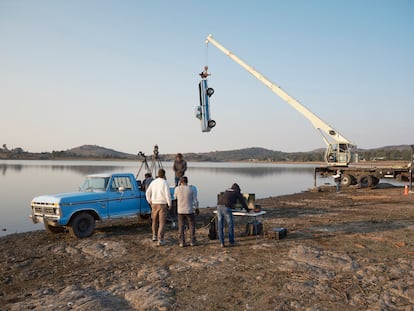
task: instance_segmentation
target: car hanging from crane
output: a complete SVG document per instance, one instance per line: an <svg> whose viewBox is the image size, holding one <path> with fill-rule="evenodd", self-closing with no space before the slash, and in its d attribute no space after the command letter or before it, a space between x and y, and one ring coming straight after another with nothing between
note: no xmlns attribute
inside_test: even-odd
<svg viewBox="0 0 414 311"><path fill-rule="evenodd" d="M273 83L252 67L243 61L234 54L219 43L210 35L205 40L206 46L210 43L213 45L256 78L268 87L277 95L311 122L314 127L318 130L327 146L325 153L325 160L328 165L335 166L348 166L352 159L352 152L356 149L356 145L351 142L342 135L336 130L288 94L277 85ZM207 89L207 83L206 79L208 75L206 67L205 72L205 77L202 75L203 80L205 80L205 89ZM208 96L204 96L207 101L207 109L208 107ZM201 100L202 92L200 86L200 102ZM209 120L209 115L205 116L205 118Z"/></svg>
<svg viewBox="0 0 414 311"><path fill-rule="evenodd" d="M210 98L214 93L214 88L208 87L208 83L207 78L210 74L208 72L208 66L205 66L203 71L199 74L202 80L199 83L199 98L200 104L196 107L195 114L196 118L200 119L201 123L201 128L202 132L209 132L216 125L215 121L211 119L210 110Z"/></svg>

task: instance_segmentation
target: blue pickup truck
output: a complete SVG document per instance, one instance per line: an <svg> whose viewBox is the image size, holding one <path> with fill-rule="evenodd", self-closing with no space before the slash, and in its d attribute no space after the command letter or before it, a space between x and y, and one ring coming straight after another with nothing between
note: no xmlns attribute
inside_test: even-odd
<svg viewBox="0 0 414 311"><path fill-rule="evenodd" d="M150 215L151 209L145 197L145 193L140 188L133 174L129 173L116 173L112 174L96 174L87 176L78 192L49 195L44 195L36 197L31 201L31 207L32 213L30 217L34 223L43 223L47 232L55 233L62 232L67 228L71 235L77 238L84 238L93 234L96 221L104 222L111 219L127 217L145 217Z"/></svg>

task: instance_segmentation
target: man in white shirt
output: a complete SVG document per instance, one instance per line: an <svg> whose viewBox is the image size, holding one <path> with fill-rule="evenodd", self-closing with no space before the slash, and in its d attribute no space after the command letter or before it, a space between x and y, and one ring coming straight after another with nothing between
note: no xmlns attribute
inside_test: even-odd
<svg viewBox="0 0 414 311"><path fill-rule="evenodd" d="M150 184L146 192L146 198L151 206L152 210L151 214L152 220L152 241L158 241L159 246L165 245L164 237L165 233L166 222L168 214L168 209L171 209L172 203L169 185L165 175L165 169L159 169L157 178Z"/></svg>

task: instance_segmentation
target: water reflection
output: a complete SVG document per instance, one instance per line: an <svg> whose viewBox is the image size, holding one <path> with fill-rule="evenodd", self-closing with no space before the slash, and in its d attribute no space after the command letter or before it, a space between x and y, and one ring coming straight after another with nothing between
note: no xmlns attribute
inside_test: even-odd
<svg viewBox="0 0 414 311"><path fill-rule="evenodd" d="M98 173L125 172L136 174L142 162L136 161L23 161L9 160L11 161L0 161L0 167L2 174L0 181L0 230L7 229L6 231L0 231L0 236L11 233L42 229L42 225L33 225L28 217L30 210L30 202L33 197L43 194L48 194L77 191L86 175ZM243 192L256 194L256 198L260 198L303 191L313 186L313 165L285 165L250 163L188 163L188 169L187 173L190 183L197 186L200 203L200 207L215 206L218 194L235 182L239 183ZM167 173L167 179L172 186L174 178L171 161L162 163Z"/></svg>

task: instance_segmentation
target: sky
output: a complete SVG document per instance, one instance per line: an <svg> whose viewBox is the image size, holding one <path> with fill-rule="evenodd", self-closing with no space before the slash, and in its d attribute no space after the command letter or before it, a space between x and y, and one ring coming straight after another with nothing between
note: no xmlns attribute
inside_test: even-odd
<svg viewBox="0 0 414 311"><path fill-rule="evenodd" d="M220 151L256 147L288 152L309 151L326 146L319 133L308 120L214 46L205 44L205 39L210 33L220 43L285 91L359 147L365 149L392 145L413 144L414 82L414 0L312 0L263 0L259 1L235 0L190 1L96 0L0 0L0 146L6 145L10 149L19 147L31 152L48 152L65 150L87 144L100 146L134 154L140 151L150 154L157 143L160 153ZM195 108L199 103L198 89L199 75L205 65L209 66L210 76L207 83L216 91L211 98L211 115L218 125L207 133L201 132L200 121L195 118Z"/></svg>

